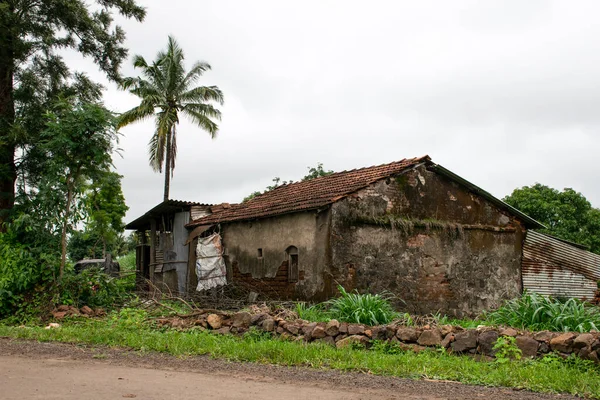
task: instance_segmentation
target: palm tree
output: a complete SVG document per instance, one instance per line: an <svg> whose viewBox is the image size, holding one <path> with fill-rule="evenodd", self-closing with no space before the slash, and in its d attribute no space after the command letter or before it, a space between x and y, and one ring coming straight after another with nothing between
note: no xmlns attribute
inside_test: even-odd
<svg viewBox="0 0 600 400"><path fill-rule="evenodd" d="M140 104L119 116L118 128L155 116L156 129L149 143L149 163L155 171L162 172L163 164L165 172L164 201L169 199L170 180L172 176L177 153L176 134L180 114L185 116L196 125L209 133L212 138L216 137L218 126L213 120L220 120L221 112L212 106L209 102L223 103L223 94L217 86L194 86L204 72L211 69L210 64L203 62L196 62L189 71L185 71L183 51L174 38L169 35L167 50L159 52L153 64L148 64L142 56L135 56L133 62L134 68L140 68L142 77L132 77L123 79L121 87L142 99Z"/></svg>

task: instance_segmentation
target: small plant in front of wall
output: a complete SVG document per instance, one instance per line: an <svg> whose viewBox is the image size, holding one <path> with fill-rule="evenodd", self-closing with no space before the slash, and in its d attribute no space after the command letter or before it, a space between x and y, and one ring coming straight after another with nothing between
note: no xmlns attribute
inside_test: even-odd
<svg viewBox="0 0 600 400"><path fill-rule="evenodd" d="M328 307L328 313L331 318L344 322L357 323L371 325L375 325L388 324L398 317L398 313L393 308L390 302L391 297L388 293L374 294L361 294L357 292L349 293L339 284L338 289L341 295L339 298L332 299L325 303Z"/></svg>
<svg viewBox="0 0 600 400"><path fill-rule="evenodd" d="M507 363L512 360L520 360L522 356L522 352L518 347L516 343L516 338L507 336L503 336L498 338L493 348L496 352L495 355L496 359L495 362L499 364L503 364Z"/></svg>

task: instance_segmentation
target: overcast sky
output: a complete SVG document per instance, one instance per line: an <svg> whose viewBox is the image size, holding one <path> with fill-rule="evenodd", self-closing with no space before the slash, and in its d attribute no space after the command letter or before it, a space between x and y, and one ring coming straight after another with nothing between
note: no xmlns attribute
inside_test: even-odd
<svg viewBox="0 0 600 400"><path fill-rule="evenodd" d="M130 55L139 54L150 60L166 45L167 35L174 35L184 49L188 66L195 60L209 61L213 68L200 83L220 86L226 99L217 139L183 121L178 131L178 155L170 198L210 203L239 202L248 193L266 187L274 176L297 180L318 162L336 171L374 165L427 154L440 164L501 198L517 187L538 182L560 189L568 186L583 193L595 207L600 207L598 151L600 147L600 4L596 1L490 1L264 1L148 0L139 2L148 8L145 22L123 21ZM128 222L162 200L164 177L150 170L146 146L154 128L153 121L123 128L122 155L116 162L129 208ZM120 113L138 104L137 98L107 85L105 100L108 107ZM74 60L73 64L99 80L100 76L92 65ZM129 60L123 68L124 75L136 74Z"/></svg>

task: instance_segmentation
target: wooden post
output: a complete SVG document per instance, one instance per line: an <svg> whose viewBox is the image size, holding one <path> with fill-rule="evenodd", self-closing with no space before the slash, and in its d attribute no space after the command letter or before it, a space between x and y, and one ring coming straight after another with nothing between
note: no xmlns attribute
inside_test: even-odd
<svg viewBox="0 0 600 400"><path fill-rule="evenodd" d="M156 235L157 227L156 220L151 220L150 243L150 260L149 271L150 281L154 283L154 271L156 260Z"/></svg>
<svg viewBox="0 0 600 400"><path fill-rule="evenodd" d="M108 275L112 275L113 274L112 263L112 255L111 253L107 253L105 259L105 271Z"/></svg>

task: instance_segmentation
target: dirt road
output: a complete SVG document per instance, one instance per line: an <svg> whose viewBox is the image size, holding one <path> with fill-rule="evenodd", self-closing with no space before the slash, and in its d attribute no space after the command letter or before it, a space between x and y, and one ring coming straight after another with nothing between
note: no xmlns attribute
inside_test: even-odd
<svg viewBox="0 0 600 400"><path fill-rule="evenodd" d="M0 338L0 399L121 399L125 398L154 399L283 399L446 399L573 399L569 396L553 396L501 388L487 388L447 382L416 381L354 373L341 373L333 371L278 367L274 366L244 363L231 363L204 357L192 357L181 359L160 354L140 354L132 351L12 340Z"/></svg>

